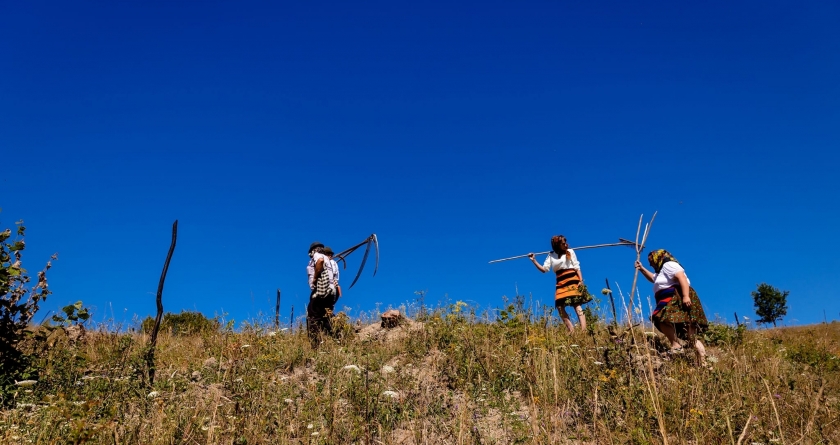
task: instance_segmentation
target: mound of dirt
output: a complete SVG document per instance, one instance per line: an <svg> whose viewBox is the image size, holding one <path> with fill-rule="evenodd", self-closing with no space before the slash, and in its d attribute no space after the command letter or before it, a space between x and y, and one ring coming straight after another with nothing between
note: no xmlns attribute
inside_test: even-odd
<svg viewBox="0 0 840 445"><path fill-rule="evenodd" d="M358 338L363 341L368 340L386 341L386 342L404 339L412 333L422 331L424 327L424 323L415 321L408 318L402 318L400 322L396 327L390 328L383 327L381 323L373 323L362 328L357 331Z"/></svg>

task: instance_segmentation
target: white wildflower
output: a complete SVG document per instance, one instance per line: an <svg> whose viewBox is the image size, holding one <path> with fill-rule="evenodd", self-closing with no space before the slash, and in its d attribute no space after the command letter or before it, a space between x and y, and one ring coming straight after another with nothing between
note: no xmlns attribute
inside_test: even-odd
<svg viewBox="0 0 840 445"><path fill-rule="evenodd" d="M267 336L272 337L276 336L277 332L273 331L271 331L267 333Z"/></svg>
<svg viewBox="0 0 840 445"><path fill-rule="evenodd" d="M601 292L603 295L607 295L611 293L611 290L606 288L603 288L601 291Z"/></svg>
<svg viewBox="0 0 840 445"><path fill-rule="evenodd" d="M384 396L393 399L398 399L399 397L399 393L394 391L389 390L382 392L382 396Z"/></svg>
<svg viewBox="0 0 840 445"><path fill-rule="evenodd" d="M576 344L572 344L572 345L569 346L573 348L577 348L580 346Z"/></svg>
<svg viewBox="0 0 840 445"><path fill-rule="evenodd" d="M597 365L603 365L603 363L598 361L595 361L594 364Z"/></svg>
<svg viewBox="0 0 840 445"><path fill-rule="evenodd" d="M719 359L717 357L713 356L709 356L705 359L709 362L714 363L718 363Z"/></svg>
<svg viewBox="0 0 840 445"><path fill-rule="evenodd" d="M311 435L312 436L318 436L319 434L319 432L315 431L316 432L312 432Z"/></svg>
<svg viewBox="0 0 840 445"><path fill-rule="evenodd" d="M153 399L159 396L160 395L158 391L151 391L147 396L147 398L152 399Z"/></svg>
<svg viewBox="0 0 840 445"><path fill-rule="evenodd" d="M240 349L244 349L249 348L252 346L249 344L245 344L241 346Z"/></svg>
<svg viewBox="0 0 840 445"><path fill-rule="evenodd" d="M381 372L384 374L389 374L395 372L395 368L391 366L387 365L386 365L382 367Z"/></svg>
<svg viewBox="0 0 840 445"><path fill-rule="evenodd" d="M311 423L307 425L307 429L313 429L314 427L315 426Z"/></svg>
<svg viewBox="0 0 840 445"><path fill-rule="evenodd" d="M351 370L359 374L361 374L362 370L359 366L355 365L347 365L343 367L342 370Z"/></svg>
<svg viewBox="0 0 840 445"><path fill-rule="evenodd" d="M289 398L284 399L284 401L286 404L292 404L293 402L293 400Z"/></svg>

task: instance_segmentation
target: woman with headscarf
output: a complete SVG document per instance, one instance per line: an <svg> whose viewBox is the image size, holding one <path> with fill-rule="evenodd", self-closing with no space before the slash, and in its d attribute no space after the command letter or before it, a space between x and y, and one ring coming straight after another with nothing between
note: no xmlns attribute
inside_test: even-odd
<svg viewBox="0 0 840 445"><path fill-rule="evenodd" d="M656 306L651 317L654 326L666 336L670 342L671 348L669 353L680 353L683 349L679 339L687 341L694 349L699 364L704 364L705 350L703 343L699 340L698 335L708 327L708 322L697 293L691 286L684 269L670 253L662 248L651 252L648 256L648 260L654 272L648 270L637 260L635 266L653 285L656 302Z"/></svg>
<svg viewBox="0 0 840 445"><path fill-rule="evenodd" d="M544 273L550 270L556 274L555 305L562 320L570 332L574 332L574 326L566 310L567 305L573 307L580 321L581 329L586 330L586 319L582 309L582 305L591 301L592 297L581 289L583 280L579 263L573 250L569 248L566 238L560 234L551 238L552 250L541 265L535 260L535 254L531 253L528 256L537 269Z"/></svg>

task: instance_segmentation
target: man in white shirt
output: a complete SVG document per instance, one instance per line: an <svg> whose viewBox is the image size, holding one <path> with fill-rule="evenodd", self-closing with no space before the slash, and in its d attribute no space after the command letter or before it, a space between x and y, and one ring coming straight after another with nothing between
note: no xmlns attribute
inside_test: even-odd
<svg viewBox="0 0 840 445"><path fill-rule="evenodd" d="M340 274L339 267L337 263L333 258L334 254L333 250L327 245L324 249L324 254L329 259L328 263L330 268L330 272L332 277L331 286L334 292L335 299L336 303L341 294L341 289L339 285L339 278ZM334 307L335 301L333 304L333 309Z"/></svg>
<svg viewBox="0 0 840 445"><path fill-rule="evenodd" d="M330 318L335 299L335 293L334 282L330 260L324 253L324 245L318 241L311 243L308 254L310 258L307 268L308 282L311 291L310 298L307 308L307 332L313 347L317 347L321 342L322 333L332 334Z"/></svg>

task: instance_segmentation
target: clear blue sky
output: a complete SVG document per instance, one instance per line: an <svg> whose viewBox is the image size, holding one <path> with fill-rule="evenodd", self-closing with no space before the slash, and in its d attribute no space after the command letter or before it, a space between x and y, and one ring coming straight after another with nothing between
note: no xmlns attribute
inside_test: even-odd
<svg viewBox="0 0 840 445"><path fill-rule="evenodd" d="M0 181L0 225L7 227L22 218L29 229L24 263L34 272L56 251L60 257L49 274L53 295L43 308L51 310L80 299L95 309L97 320L129 321L154 313L154 294L175 218L179 220L179 240L166 283L163 303L168 311L226 312L238 321L274 311L274 289L282 288L284 319L292 303L301 315L308 295L304 269L308 244L318 239L340 251L376 231L381 240L381 266L375 279L370 268L339 304L353 308L351 314L414 300L416 290L428 290L427 302L462 300L492 307L518 290L550 305L554 283L525 260L489 265L487 260L548 249L550 236L564 233L575 246L633 237L639 216L659 211L648 246L669 249L682 261L708 312L732 320L734 311L754 318L750 292L762 281L790 291L788 324L838 319L840 164L840 5L836 1L788 2L440 2L75 2L11 1L0 4L0 146L4 173ZM580 252L584 278L598 291L607 277L629 290L633 274L633 249L614 248Z"/></svg>

